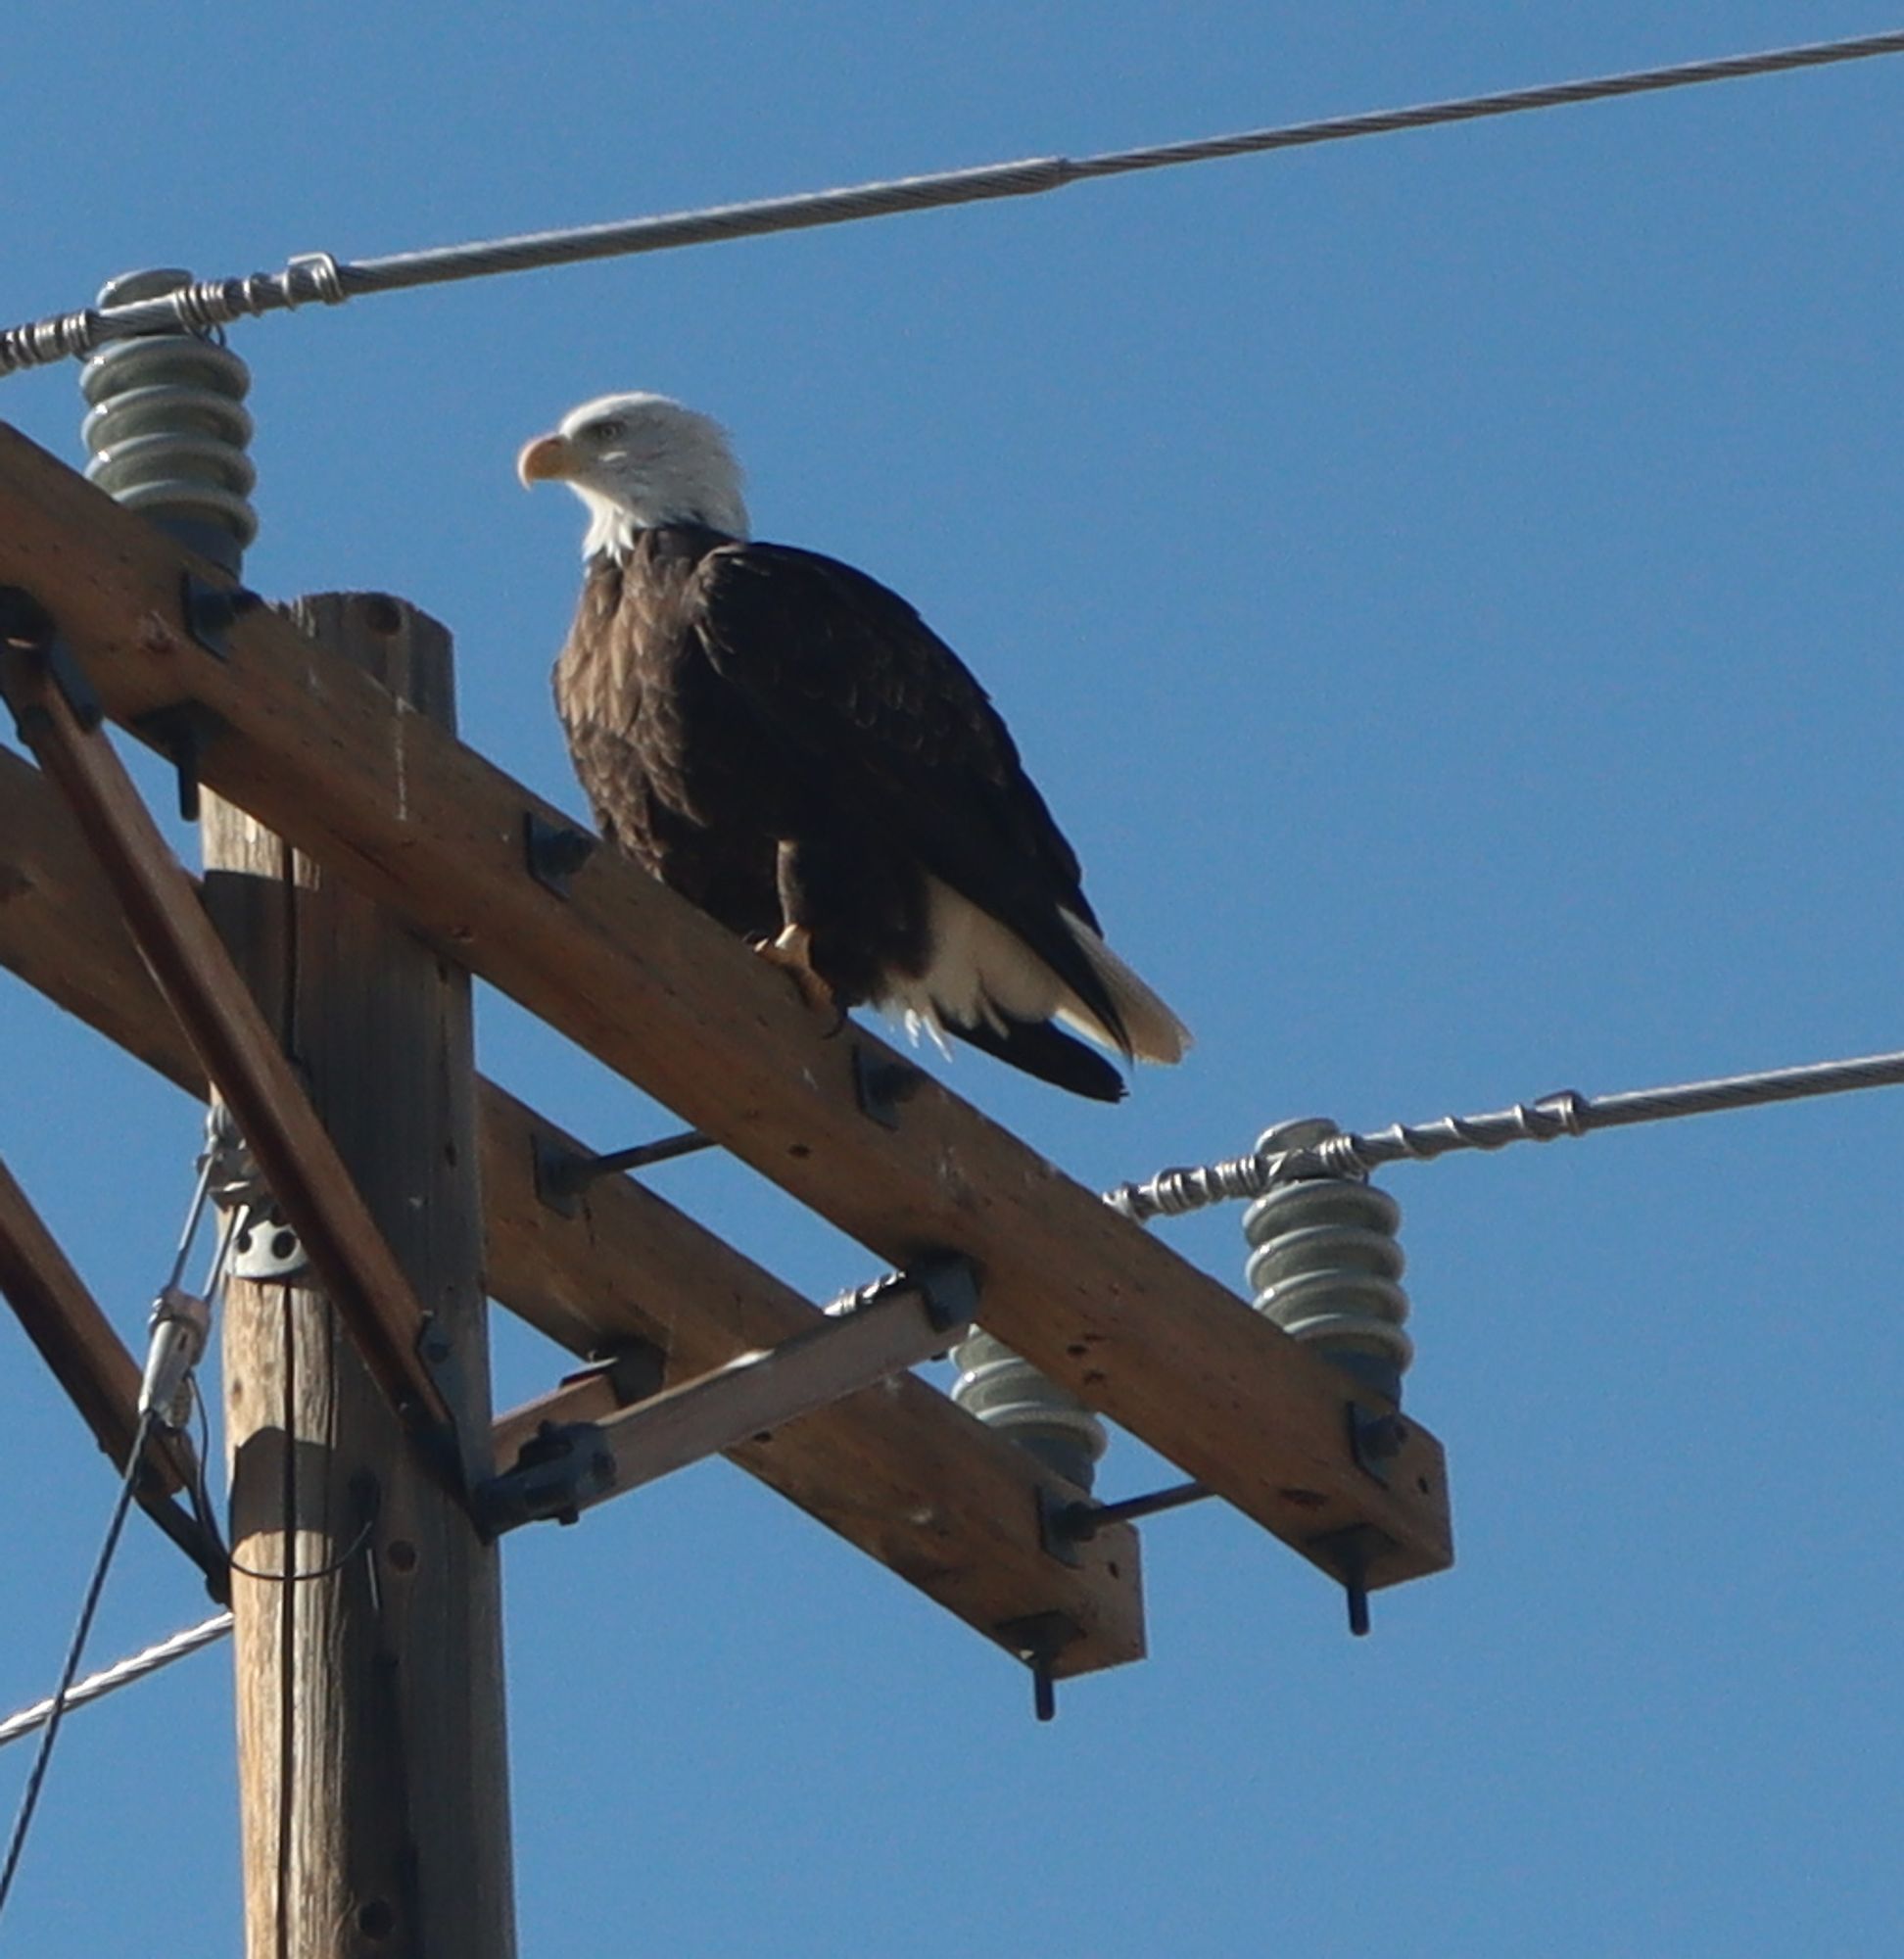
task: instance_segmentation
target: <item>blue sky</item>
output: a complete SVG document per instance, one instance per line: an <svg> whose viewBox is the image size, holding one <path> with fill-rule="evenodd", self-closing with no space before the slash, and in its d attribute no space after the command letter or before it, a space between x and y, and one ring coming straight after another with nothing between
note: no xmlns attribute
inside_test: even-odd
<svg viewBox="0 0 1904 1959"><path fill-rule="evenodd" d="M1052 197L378 300L236 330L255 376L261 590L391 589L455 629L465 736L540 790L578 808L545 685L576 588L580 511L513 481L516 447L590 394L652 386L716 413L736 432L759 532L848 557L908 594L987 681L1079 851L1110 934L1197 1028L1197 1053L1114 1111L1080 1106L962 1054L953 1084L1092 1185L1242 1149L1272 1119L1322 1112L1353 1127L1899 1046L1897 246L1904 65L1895 61L1075 188ZM1450 1451L1458 1566L1377 1601L1375 1638L1352 1645L1319 1576L1238 1517L1205 1505L1145 1529L1152 1660L1068 1689L1055 1727L1033 1728L1023 1676L970 1632L722 1462L507 1547L506 1584L521 1949L601 1941L690 1955L1600 1954L1879 1949L1899 1910L1891 1431L1904 1369L1892 1187L1904 1104L1880 1093L1395 1171L1420 1351L1407 1401ZM10 24L3 317L76 306L111 273L155 263L238 273L318 248L349 257L1033 154L1079 153L1896 24L1849 4L1281 5L150 8L104 3ZM239 1919L227 1658L216 1652L71 1721L2 1938L46 1959L149 1943L234 1951ZM163 1268L198 1136L192 1108L7 979L0 1148L130 1337ZM47 1691L112 1494L92 1446L11 1324L0 1326L0 1712ZM731 1167L696 1161L654 1183L814 1297L863 1278L877 1263ZM503 1000L482 999L484 1069L606 1148L668 1119ZM203 1596L167 1546L133 1533L92 1648L101 1661L200 1615ZM0 416L74 457L76 377L56 369L0 384ZM1240 1286L1238 1218L1160 1226L1186 1255ZM499 1400L545 1386L561 1358L500 1323ZM1170 1472L1119 1436L1100 1487L1126 1495ZM8 1811L27 1758L0 1756Z"/></svg>

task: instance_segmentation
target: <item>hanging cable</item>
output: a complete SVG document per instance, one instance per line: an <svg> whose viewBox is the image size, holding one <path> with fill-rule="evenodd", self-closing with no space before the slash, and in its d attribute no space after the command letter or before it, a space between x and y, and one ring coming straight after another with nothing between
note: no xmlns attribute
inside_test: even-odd
<svg viewBox="0 0 1904 1959"><path fill-rule="evenodd" d="M1495 1150L1517 1141L1549 1141L1600 1129L1876 1087L1904 1084L1904 1052L1809 1065L1589 1098L1569 1089L1500 1111L1469 1117L1447 1116L1420 1126L1398 1123L1367 1134L1337 1134L1309 1147L1263 1151L1204 1166L1164 1170L1144 1182L1122 1184L1105 1193L1105 1201L1135 1221L1192 1212L1222 1202L1260 1197L1276 1184L1295 1178L1363 1174L1384 1164L1404 1160L1425 1162L1459 1150Z"/></svg>
<svg viewBox="0 0 1904 1959"><path fill-rule="evenodd" d="M52 1754L90 1628L130 1507L143 1461L145 1448L156 1422L154 1411L148 1409L140 1416L107 1532L89 1582L56 1691L48 1704L41 1741L28 1776L0 1873L0 1914L4 1913L20 1865Z"/></svg>
<svg viewBox="0 0 1904 1959"><path fill-rule="evenodd" d="M235 1232L236 1212L221 1223L202 1296L186 1292L182 1280L222 1158L214 1138L209 1135L172 1259L152 1310L148 1352L141 1383L134 1435L106 1538L89 1583L57 1689L49 1699L13 1717L0 1728L0 1744L39 1727L44 1729L0 1874L0 1911L11 1891L65 1711L75 1702L74 1682L86 1639L143 1469L146 1447L157 1431L184 1429L199 1399L194 1372L207 1341L213 1301L222 1289ZM82 1698L91 1699L157 1668L143 1654L95 1676ZM200 1459L189 1495L200 1523L219 1547ZM189 1650L210 1636L204 1626L181 1638L180 1650Z"/></svg>
<svg viewBox="0 0 1904 1959"><path fill-rule="evenodd" d="M109 341L156 331L197 333L239 319L320 303L333 306L357 296L684 247L987 200L1039 194L1086 180L1829 65L1904 52L1904 29L1842 40L1800 45L1091 156L1030 159L831 190L347 262L320 252L294 258L278 272L186 283L161 296L57 314L0 331L0 375L85 355Z"/></svg>

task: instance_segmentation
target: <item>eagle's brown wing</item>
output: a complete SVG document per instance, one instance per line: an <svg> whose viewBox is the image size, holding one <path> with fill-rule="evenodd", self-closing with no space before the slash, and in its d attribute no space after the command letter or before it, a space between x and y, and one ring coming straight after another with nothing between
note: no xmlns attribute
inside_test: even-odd
<svg viewBox="0 0 1904 1959"><path fill-rule="evenodd" d="M1062 916L1066 912L1096 930L1075 855L1021 763L1015 742L977 680L904 599L849 565L796 548L738 542L709 552L696 575L698 627L705 657L778 744L783 759L839 813L906 845L927 869L1012 932L1049 966L1116 1037L1124 1036L1119 1011Z"/></svg>

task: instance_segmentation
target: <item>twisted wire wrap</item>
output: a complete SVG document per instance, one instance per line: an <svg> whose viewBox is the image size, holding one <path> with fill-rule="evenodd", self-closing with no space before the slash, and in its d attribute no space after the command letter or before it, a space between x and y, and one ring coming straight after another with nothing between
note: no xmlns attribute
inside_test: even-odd
<svg viewBox="0 0 1904 1959"><path fill-rule="evenodd" d="M104 322L97 309L88 308L0 331L0 376L31 366L49 364L68 358L83 358L99 344L104 332Z"/></svg>
<svg viewBox="0 0 1904 1959"><path fill-rule="evenodd" d="M203 282L160 300L71 313L0 331L0 375L90 352L101 340L169 329L200 331L318 301L332 306L359 295L721 241L998 198L1033 195L1114 175L1358 138L1903 53L1904 29L1487 94L1071 159L1036 158L690 212L508 237L343 263L323 253L294 257L280 272Z"/></svg>
<svg viewBox="0 0 1904 1959"><path fill-rule="evenodd" d="M1339 1134L1309 1148L1247 1155L1200 1167L1166 1169L1142 1183L1124 1183L1104 1194L1106 1202L1134 1221L1184 1214L1225 1201L1259 1197L1279 1182L1307 1176L1365 1174L1381 1165L1404 1160L1424 1162L1462 1150L1495 1150L1519 1141L1547 1142L1606 1128L1904 1082L1904 1051L1588 1098L1574 1090L1558 1091L1496 1112L1469 1117L1447 1116L1418 1126L1397 1123L1375 1132Z"/></svg>

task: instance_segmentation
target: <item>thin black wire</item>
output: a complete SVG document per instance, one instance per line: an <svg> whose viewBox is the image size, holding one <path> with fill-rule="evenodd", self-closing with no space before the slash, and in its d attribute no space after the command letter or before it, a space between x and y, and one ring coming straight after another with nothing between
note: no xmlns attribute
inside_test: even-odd
<svg viewBox="0 0 1904 1959"><path fill-rule="evenodd" d="M190 1384L201 1439L199 1456L192 1465L194 1472L192 1491L194 1512L217 1544L226 1569L260 1582L283 1584L305 1583L333 1576L347 1567L368 1544L375 1530L376 1518L367 1517L346 1548L324 1564L308 1571L272 1572L246 1565L225 1546L214 1521L205 1460L210 1445L209 1413L195 1377Z"/></svg>
<svg viewBox="0 0 1904 1959"><path fill-rule="evenodd" d="M845 222L907 212L1043 192L1118 174L1340 141L1903 53L1904 29L1712 59L1073 159L1037 158L715 208L503 238L341 263L325 253L302 255L277 272L193 282L161 297L104 309L84 308L0 331L0 374L85 355L106 341L157 330L207 332L235 319L382 292Z"/></svg>
<svg viewBox="0 0 1904 1959"><path fill-rule="evenodd" d="M290 1959L290 1894L294 1840L294 1795L296 1683L296 1584L287 1582L279 1591L279 1729L274 1914L278 1959ZM282 1493L281 1562L285 1579L295 1579L298 1516L296 1392L296 1355L297 1331L293 1289L283 1287L283 1430L285 1443Z"/></svg>
<svg viewBox="0 0 1904 1959"><path fill-rule="evenodd" d="M138 1422L124 1474L104 1542L87 1588L67 1657L17 1815L0 1877L0 1914L4 1909L12 1890L66 1709L66 1699L78 1670L83 1649L129 1509L154 1421L154 1413L149 1410Z"/></svg>

